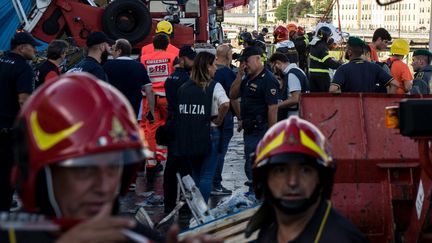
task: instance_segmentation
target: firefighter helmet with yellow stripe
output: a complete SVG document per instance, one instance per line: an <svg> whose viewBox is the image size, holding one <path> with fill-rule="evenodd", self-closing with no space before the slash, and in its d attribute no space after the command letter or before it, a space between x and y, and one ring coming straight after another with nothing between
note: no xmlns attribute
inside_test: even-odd
<svg viewBox="0 0 432 243"><path fill-rule="evenodd" d="M273 126L265 135L258 145L256 151L256 158L254 162L254 167L258 168L270 163L272 157L280 154L289 153L305 154L316 158L318 163L325 167L329 167L332 163L332 159L325 147L326 139L316 126L307 121L295 116L292 116L288 119L280 122Z"/></svg>
<svg viewBox="0 0 432 243"><path fill-rule="evenodd" d="M38 212L50 216L59 216L52 194L49 184L52 179L46 170L52 166L75 167L92 167L104 164L117 165L121 164L123 168L122 184L117 188L123 193L127 192L137 163L145 160L145 153L144 141L141 139L132 108L127 100L118 90L88 74L82 73L72 73L61 76L46 83L37 90L22 108L18 116L15 130L16 142L17 165L14 169L13 181L17 186L19 195L27 212Z"/></svg>
<svg viewBox="0 0 432 243"><path fill-rule="evenodd" d="M254 180L253 182L257 198L261 198L266 182L267 175L264 174L269 165L288 163L294 159L302 159L311 162L320 172L320 183L322 188L324 188L323 197L329 198L333 182L334 171L334 164L331 156L328 151L326 143L326 139L317 127L311 123L296 116L291 116L289 119L281 121L276 124L269 129L257 146L254 158L253 165Z"/></svg>

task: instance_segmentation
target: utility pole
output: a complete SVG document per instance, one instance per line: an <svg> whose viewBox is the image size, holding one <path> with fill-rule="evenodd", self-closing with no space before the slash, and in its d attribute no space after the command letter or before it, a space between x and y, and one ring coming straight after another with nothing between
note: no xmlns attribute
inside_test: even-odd
<svg viewBox="0 0 432 243"><path fill-rule="evenodd" d="M258 30L258 20L259 4L259 0L256 0L255 3L255 8L254 23L254 30Z"/></svg>
<svg viewBox="0 0 432 243"><path fill-rule="evenodd" d="M431 0L431 4L430 17L429 22L430 26L429 35L429 50L432 51L432 0Z"/></svg>

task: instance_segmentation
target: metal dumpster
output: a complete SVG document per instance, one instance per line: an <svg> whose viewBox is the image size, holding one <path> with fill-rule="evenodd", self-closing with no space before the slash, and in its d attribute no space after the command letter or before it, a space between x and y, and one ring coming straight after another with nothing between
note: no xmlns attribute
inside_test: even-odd
<svg viewBox="0 0 432 243"><path fill-rule="evenodd" d="M429 242L426 232L428 227L431 180L421 169L419 157L419 151L426 154L430 152L430 143L424 141L422 147L413 139L401 136L398 130L385 128L385 107L398 105L403 96L399 95L371 94L351 94L302 94L300 100L300 116L318 126L329 140L333 157L337 163L337 169L332 199L336 209L346 216L366 234L371 242L416 242L422 238L424 242ZM420 176L422 180L419 192Z"/></svg>

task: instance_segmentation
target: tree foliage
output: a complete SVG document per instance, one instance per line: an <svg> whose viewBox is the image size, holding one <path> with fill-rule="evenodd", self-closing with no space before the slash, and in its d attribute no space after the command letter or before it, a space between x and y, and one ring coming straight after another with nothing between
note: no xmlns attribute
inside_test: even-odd
<svg viewBox="0 0 432 243"><path fill-rule="evenodd" d="M302 17L307 13L312 13L313 9L309 1L305 0L301 0L298 4L295 0L283 0L276 10L275 15L277 19L286 22L293 21L297 20L297 18ZM288 21L287 20L287 14L288 16Z"/></svg>

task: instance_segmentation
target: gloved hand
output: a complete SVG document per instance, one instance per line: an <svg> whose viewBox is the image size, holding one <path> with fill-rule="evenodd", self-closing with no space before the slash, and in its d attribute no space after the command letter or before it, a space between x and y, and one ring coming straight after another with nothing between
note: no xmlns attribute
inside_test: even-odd
<svg viewBox="0 0 432 243"><path fill-rule="evenodd" d="M148 111L146 115L146 119L151 123L153 123L155 120L153 113L150 111Z"/></svg>

